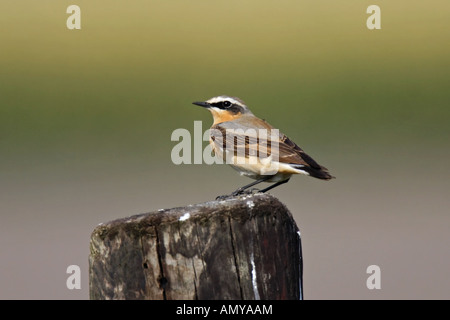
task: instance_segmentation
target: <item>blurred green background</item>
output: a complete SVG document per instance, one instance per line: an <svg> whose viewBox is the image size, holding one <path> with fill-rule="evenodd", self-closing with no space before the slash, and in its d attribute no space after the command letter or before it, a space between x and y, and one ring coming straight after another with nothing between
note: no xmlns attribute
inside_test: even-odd
<svg viewBox="0 0 450 320"><path fill-rule="evenodd" d="M280 129L338 178L328 183L301 176L272 192L291 209L303 234L305 299L450 299L449 215L450 59L450 2L442 0L422 1L275 1L102 1L1 1L0 11L0 298L88 299L89 234L98 223L133 214L209 200L249 182L224 165L173 165L170 158L172 130L183 127L193 132L193 120L202 120L204 130L213 122L209 113L190 103L223 94L241 97L255 113ZM382 290L367 290L365 269L373 263L382 267ZM74 263L82 268L82 290L66 289L66 267ZM67 7L73 3L81 7L81 30L66 29ZM366 29L367 9L372 3L381 6L381 30Z"/></svg>

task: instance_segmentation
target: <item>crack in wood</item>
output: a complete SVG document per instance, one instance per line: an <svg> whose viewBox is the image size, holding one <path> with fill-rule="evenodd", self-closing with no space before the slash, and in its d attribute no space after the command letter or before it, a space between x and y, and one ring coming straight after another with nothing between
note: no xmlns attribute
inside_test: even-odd
<svg viewBox="0 0 450 320"><path fill-rule="evenodd" d="M167 300L166 291L167 280L164 275L162 257L161 252L161 248L158 230L156 226L154 226L156 237L156 248L160 273L159 279L158 279L160 286L163 291L163 300Z"/></svg>
<svg viewBox="0 0 450 320"><path fill-rule="evenodd" d="M200 237L198 230L198 226L197 222L194 223L195 227L195 231L197 240L199 247L199 255L201 258L201 260L203 268L204 269L206 268L204 258L203 252L200 247L201 240ZM206 277L207 279L207 274Z"/></svg>
<svg viewBox="0 0 450 320"><path fill-rule="evenodd" d="M235 247L235 242L233 233L232 228L231 220L231 216L229 214L228 219L231 245L234 261L236 272L237 279L239 287L240 295L241 299L245 299L243 297L243 290L241 284L240 274Z"/></svg>
<svg viewBox="0 0 450 320"><path fill-rule="evenodd" d="M299 259L298 257L299 263L299 271L298 269L299 275L298 274L299 283L299 300L304 300L303 281L303 266L302 249L301 236L300 231L297 231L298 237L298 241Z"/></svg>
<svg viewBox="0 0 450 320"><path fill-rule="evenodd" d="M195 300L200 300L198 299L197 282L197 275L195 267L194 259L191 260L194 273L194 277L193 281L194 287Z"/></svg>

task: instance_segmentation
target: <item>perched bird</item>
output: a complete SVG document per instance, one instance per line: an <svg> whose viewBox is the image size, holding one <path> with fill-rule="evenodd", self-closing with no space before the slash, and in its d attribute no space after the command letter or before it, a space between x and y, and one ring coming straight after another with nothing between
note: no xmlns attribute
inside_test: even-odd
<svg viewBox="0 0 450 320"><path fill-rule="evenodd" d="M193 104L206 108L212 113L214 122L210 130L210 144L215 155L221 158L243 175L257 180L236 190L230 195L237 195L242 193L247 189L262 182L276 182L259 192L265 192L287 182L293 174L302 174L325 180L329 180L333 178L325 167L321 166L285 135L263 120L255 116L241 99L222 95L210 99L204 102L193 102Z"/></svg>

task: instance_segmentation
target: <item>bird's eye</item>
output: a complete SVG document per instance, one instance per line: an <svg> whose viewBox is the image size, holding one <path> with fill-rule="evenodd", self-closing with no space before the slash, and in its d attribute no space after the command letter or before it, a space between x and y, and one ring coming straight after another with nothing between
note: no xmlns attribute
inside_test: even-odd
<svg viewBox="0 0 450 320"><path fill-rule="evenodd" d="M229 101L224 101L223 104L223 106L227 108L231 106L231 102Z"/></svg>

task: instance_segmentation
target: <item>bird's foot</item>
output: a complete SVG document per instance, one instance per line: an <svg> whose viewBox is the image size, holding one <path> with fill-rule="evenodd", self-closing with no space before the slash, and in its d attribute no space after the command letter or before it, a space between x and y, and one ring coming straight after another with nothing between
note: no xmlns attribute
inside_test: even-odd
<svg viewBox="0 0 450 320"><path fill-rule="evenodd" d="M261 191L261 190L257 188L254 188L246 190L241 193L238 194L240 195L253 195L257 193L260 193Z"/></svg>
<svg viewBox="0 0 450 320"><path fill-rule="evenodd" d="M225 200L229 198L235 197L241 195L252 195L257 193L261 191L260 190L256 188L251 188L253 189L249 189L243 190L239 189L235 191L228 195L223 195L216 197L216 200Z"/></svg>
<svg viewBox="0 0 450 320"><path fill-rule="evenodd" d="M231 194L227 195L223 195L217 196L215 200L218 201L220 201L228 199L233 197L233 195Z"/></svg>

